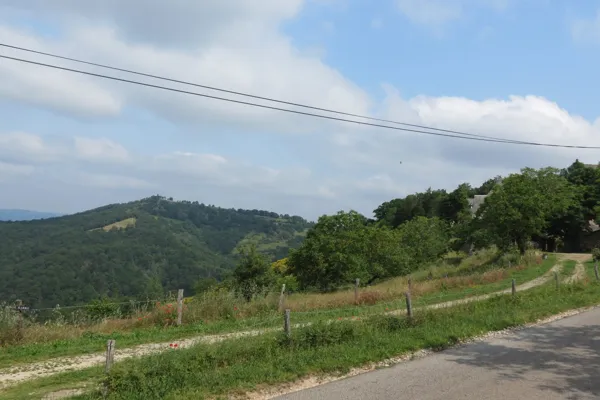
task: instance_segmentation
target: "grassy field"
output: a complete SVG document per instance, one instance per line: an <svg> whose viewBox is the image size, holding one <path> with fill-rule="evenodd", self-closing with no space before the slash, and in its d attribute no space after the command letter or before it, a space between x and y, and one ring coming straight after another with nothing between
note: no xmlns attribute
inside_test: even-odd
<svg viewBox="0 0 600 400"><path fill-rule="evenodd" d="M108 399L195 399L210 398L249 391L269 385L292 381L312 375L345 373L351 368L401 355L423 348L440 350L474 336L519 325L571 309L600 303L600 283L589 279L572 285L562 285L557 289L552 280L537 288L517 293L516 297L506 295L445 309L417 312L412 320L405 317L374 316L354 321L342 321L328 324L324 322L293 330L291 338L284 337L281 333L267 334L257 337L231 340L213 345L199 345L189 349L179 349L156 355L117 363L106 380L109 390ZM104 379L101 369L93 368L73 373L67 373L34 381L14 387L0 394L3 399L40 398L46 393L66 388L75 388L84 385L92 392L75 397L81 399L101 399L101 394L93 389Z"/></svg>
<svg viewBox="0 0 600 400"><path fill-rule="evenodd" d="M137 221L136 218L128 218L123 220L122 220L105 226L101 228L92 229L91 231L96 231L101 229L105 231L106 232L110 231L112 229L124 229L130 227L134 227Z"/></svg>
<svg viewBox="0 0 600 400"><path fill-rule="evenodd" d="M147 343L172 341L196 336L277 327L281 326L281 313L277 311L277 298L266 299L243 305L232 293L222 293L220 297L201 300L197 303L190 303L184 313L184 324L179 327L164 327L155 325L140 317L106 320L99 324L49 324L43 325L33 324L25 328L22 343L0 348L0 368L65 356L103 352L107 339L115 339L121 348ZM491 262L490 254L482 254L465 260L457 267L436 267L414 278L411 291L414 305L418 307L489 293L509 288L511 279L516 279L518 284L531 280L544 274L556 263L552 256L542 262L540 257L530 260L526 264L516 265L510 268L499 268ZM292 319L294 323L352 317L363 318L393 310L405 308L404 292L408 289L407 278L398 278L381 284L361 289L361 304L354 305L354 293L345 291L329 294L302 294L290 296L286 301L286 308L292 309ZM433 279L429 280L430 272Z"/></svg>

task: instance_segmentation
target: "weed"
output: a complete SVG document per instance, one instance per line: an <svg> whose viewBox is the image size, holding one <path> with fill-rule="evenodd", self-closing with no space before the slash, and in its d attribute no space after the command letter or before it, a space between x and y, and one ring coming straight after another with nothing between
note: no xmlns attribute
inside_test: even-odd
<svg viewBox="0 0 600 400"><path fill-rule="evenodd" d="M284 332L279 335L277 341L282 346L300 348L313 348L321 346L331 345L337 343L345 343L355 338L359 335L359 325L350 321L328 322L318 322L309 326L297 329L294 333L292 337L287 337Z"/></svg>

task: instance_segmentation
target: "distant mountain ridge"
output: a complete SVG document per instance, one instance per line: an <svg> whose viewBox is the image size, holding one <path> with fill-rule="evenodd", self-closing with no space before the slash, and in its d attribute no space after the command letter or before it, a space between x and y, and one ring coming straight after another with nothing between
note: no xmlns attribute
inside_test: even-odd
<svg viewBox="0 0 600 400"><path fill-rule="evenodd" d="M186 201L174 201L161 196L152 197L128 203L109 205L80 213L48 219L0 223L0 302L19 299L33 307L48 307L79 304L104 296L115 298L158 298L163 292L183 288L186 294L193 294L194 285L199 279L208 277L223 278L236 266L239 247L252 243L271 260L286 257L290 249L298 247L302 242L307 231L314 224L298 217L257 210L228 209Z"/></svg>
<svg viewBox="0 0 600 400"><path fill-rule="evenodd" d="M13 209L0 209L0 221L25 221L41 219L57 217L62 216L62 214L57 213L34 211L35 210Z"/></svg>

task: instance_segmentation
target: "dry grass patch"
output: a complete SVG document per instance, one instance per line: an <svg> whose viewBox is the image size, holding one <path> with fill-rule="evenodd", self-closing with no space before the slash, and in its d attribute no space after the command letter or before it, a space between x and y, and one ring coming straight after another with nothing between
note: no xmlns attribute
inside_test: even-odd
<svg viewBox="0 0 600 400"><path fill-rule="evenodd" d="M129 218L110 224L109 224L101 228L97 228L89 230L94 231L103 230L106 232L108 232L113 229L119 230L121 229L125 229L129 227L135 227L137 220L135 217L131 217L133 218Z"/></svg>

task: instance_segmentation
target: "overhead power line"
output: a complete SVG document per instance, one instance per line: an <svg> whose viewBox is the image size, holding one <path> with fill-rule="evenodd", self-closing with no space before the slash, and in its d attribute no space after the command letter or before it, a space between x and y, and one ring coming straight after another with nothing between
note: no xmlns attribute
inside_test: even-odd
<svg viewBox="0 0 600 400"><path fill-rule="evenodd" d="M288 109L221 97L217 96L183 90L116 77L70 68L13 57L0 55L0 58L16 61L49 68L116 81L168 91L228 102L238 104L246 105L259 108L279 111L329 120L350 123L358 125L388 129L406 132L418 133L435 136L477 141L538 146L564 148L591 149L600 149L600 147L588 146L566 145L519 141L508 141L504 139L476 137L472 136L459 136L452 134L419 130L359 121L336 117Z"/></svg>
<svg viewBox="0 0 600 400"><path fill-rule="evenodd" d="M137 75L196 87L250 98L262 100L309 109L364 119L391 124L431 130L459 135L477 137L512 142L522 143L522 141L469 133L453 130L432 127L367 116L319 107L267 97L200 84L162 76L121 68L60 55L3 43L0 43L1 47L9 48L17 50L83 64Z"/></svg>

